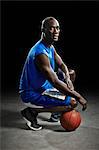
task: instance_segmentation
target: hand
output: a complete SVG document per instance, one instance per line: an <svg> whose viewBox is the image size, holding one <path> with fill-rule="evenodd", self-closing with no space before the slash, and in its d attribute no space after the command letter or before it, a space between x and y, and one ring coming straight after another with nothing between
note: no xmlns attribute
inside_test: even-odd
<svg viewBox="0 0 99 150"><path fill-rule="evenodd" d="M79 101L83 108L82 107L82 111L86 110L87 108L87 101L82 97L80 97Z"/></svg>
<svg viewBox="0 0 99 150"><path fill-rule="evenodd" d="M74 90L70 92L77 97L75 97L77 100L82 106L83 107L82 110L83 111L87 109L87 103L86 99L83 98L79 93Z"/></svg>
<svg viewBox="0 0 99 150"><path fill-rule="evenodd" d="M87 109L87 104L84 104L82 110L83 111Z"/></svg>

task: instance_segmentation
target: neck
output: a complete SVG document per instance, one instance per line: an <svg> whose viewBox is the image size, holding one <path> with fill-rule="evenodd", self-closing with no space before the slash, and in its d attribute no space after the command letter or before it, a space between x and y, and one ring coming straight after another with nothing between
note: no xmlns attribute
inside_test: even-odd
<svg viewBox="0 0 99 150"><path fill-rule="evenodd" d="M51 46L54 42L50 40L45 38L46 37L41 36L42 43L43 42L46 46L47 47L51 47Z"/></svg>

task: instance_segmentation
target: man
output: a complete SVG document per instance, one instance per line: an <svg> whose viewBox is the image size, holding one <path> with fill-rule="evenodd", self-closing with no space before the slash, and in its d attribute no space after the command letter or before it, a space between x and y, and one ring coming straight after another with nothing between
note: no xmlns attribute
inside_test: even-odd
<svg viewBox="0 0 99 150"><path fill-rule="evenodd" d="M79 93L75 91L71 79L70 81L70 77L69 72L67 67L64 63L61 58L57 53L53 45L54 41L58 41L60 30L59 22L53 17L46 17L42 22L41 30L42 34L41 33L41 38L30 50L27 57L25 62L20 80L19 92L22 100L28 107L21 111L21 113L23 117L26 121L29 128L36 131L42 129L42 126L38 124L37 119L37 117L38 113L45 112L63 112L72 110L73 108L77 106L77 101L81 104L83 108L81 109L85 110L87 107L87 102ZM60 69L64 72L64 82L58 78L58 75L54 72L55 67L55 63L57 64ZM56 97L55 96L54 98L55 94L52 95L53 91L49 91L54 89L55 90L54 92L59 94L60 92L63 98L59 98L60 95ZM48 93L52 93L50 94L48 96Z"/></svg>

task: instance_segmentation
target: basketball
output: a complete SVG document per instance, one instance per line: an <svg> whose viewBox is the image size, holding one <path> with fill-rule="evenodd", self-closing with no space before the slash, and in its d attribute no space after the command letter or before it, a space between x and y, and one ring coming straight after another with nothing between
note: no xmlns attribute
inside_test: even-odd
<svg viewBox="0 0 99 150"><path fill-rule="evenodd" d="M61 125L65 130L69 131L73 131L79 127L81 123L81 117L80 113L76 110L71 110L73 111L66 112L61 114L60 121Z"/></svg>

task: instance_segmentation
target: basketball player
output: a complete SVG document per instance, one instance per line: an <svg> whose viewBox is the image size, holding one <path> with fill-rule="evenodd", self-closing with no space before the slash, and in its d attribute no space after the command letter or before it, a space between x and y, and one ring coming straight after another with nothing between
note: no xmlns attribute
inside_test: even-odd
<svg viewBox="0 0 99 150"><path fill-rule="evenodd" d="M41 30L41 38L30 50L26 59L22 72L20 80L19 92L22 100L27 107L23 110L22 109L21 113L23 117L26 121L29 128L36 131L42 129L42 126L38 124L37 119L37 117L38 113L45 112L60 112L69 111L76 107L78 102L82 105L82 109L85 110L87 107L87 102L81 95L81 94L74 90L74 89L67 66L64 63L54 47L54 42L58 41L58 39L60 31L60 26L58 21L53 17L47 17L42 21ZM64 77L64 82L60 79L58 77L54 70L55 68L55 63L57 63L58 67L62 70Z"/></svg>

